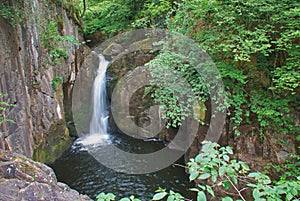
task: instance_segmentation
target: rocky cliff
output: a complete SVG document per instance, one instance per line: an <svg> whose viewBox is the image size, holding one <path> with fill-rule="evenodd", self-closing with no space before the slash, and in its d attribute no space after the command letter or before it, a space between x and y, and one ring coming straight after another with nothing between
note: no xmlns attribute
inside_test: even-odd
<svg viewBox="0 0 300 201"><path fill-rule="evenodd" d="M8 102L15 105L7 108L2 113L3 117L15 121L15 123L3 122L0 126L0 149L10 150L44 162L48 162L53 160L65 149L69 146L71 141L68 135L68 130L66 126L64 114L63 100L64 96L69 97L75 79L75 75L82 58L82 52L80 49L80 36L78 32L78 26L74 21L78 20L71 4L64 4L65 1L56 1L46 0L42 1L34 0L0 0L0 66L0 93L8 95L0 97L0 101Z"/></svg>
<svg viewBox="0 0 300 201"><path fill-rule="evenodd" d="M87 200L92 200L88 197L80 194L76 191L71 189L65 184L58 182L54 173L52 169L45 165L41 163L33 161L20 154L12 153L8 151L4 151L0 150L0 201L16 200L20 201L21 200L27 201L31 200L36 201L36 200L59 201L64 201L68 200L72 201L76 200L80 201Z"/></svg>

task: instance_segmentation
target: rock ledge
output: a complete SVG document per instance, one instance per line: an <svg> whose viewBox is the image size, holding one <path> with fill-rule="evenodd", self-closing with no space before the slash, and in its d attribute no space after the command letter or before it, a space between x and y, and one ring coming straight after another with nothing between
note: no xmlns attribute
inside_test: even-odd
<svg viewBox="0 0 300 201"><path fill-rule="evenodd" d="M88 196L80 194L65 184L57 181L55 174L51 168L42 163L36 162L22 155L6 151L0 149L0 201L7 201L11 200L24 201L76 201L92 200Z"/></svg>

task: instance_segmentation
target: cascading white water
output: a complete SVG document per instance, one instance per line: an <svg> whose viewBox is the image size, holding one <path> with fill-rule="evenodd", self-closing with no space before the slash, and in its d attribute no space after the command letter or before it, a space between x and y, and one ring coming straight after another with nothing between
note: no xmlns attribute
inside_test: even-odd
<svg viewBox="0 0 300 201"><path fill-rule="evenodd" d="M103 55L99 54L99 66L97 71L97 75L95 79L93 84L92 99L92 117L90 123L89 134L79 139L76 144L81 144L85 146L88 145L102 144L108 141L109 137L108 132L108 119L109 115L107 109L106 83L106 71L109 61L105 60Z"/></svg>
<svg viewBox="0 0 300 201"><path fill-rule="evenodd" d="M100 54L99 57L99 67L97 71L97 76L94 81L93 90L93 113L92 118L90 124L90 134L107 134L108 122L107 102L106 91L106 77L105 75L107 67L109 63L107 60L105 60L104 56Z"/></svg>

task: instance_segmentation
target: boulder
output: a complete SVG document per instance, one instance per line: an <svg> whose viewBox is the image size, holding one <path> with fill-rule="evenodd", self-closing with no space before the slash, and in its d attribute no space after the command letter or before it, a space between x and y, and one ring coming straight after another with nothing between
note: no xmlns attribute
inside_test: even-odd
<svg viewBox="0 0 300 201"><path fill-rule="evenodd" d="M20 154L17 154L9 151L5 151L0 149L0 200L7 201L7 200L30 201L68 201L68 200L72 201L76 200L80 201L87 200L91 200L88 196L80 194L65 184L57 181L55 174L51 168L42 163L34 161Z"/></svg>

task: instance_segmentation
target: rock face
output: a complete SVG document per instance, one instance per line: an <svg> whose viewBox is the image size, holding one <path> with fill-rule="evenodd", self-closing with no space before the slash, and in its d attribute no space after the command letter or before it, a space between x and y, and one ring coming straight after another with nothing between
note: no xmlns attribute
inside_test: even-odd
<svg viewBox="0 0 300 201"><path fill-rule="evenodd" d="M80 201L87 200L92 200L88 197L80 194L76 191L69 188L66 184L58 182L54 173L52 169L45 165L27 158L21 154L17 154L6 151L0 149L0 201L16 200L21 201L34 201L38 200L43 201L43 200L48 201L72 201L76 200Z"/></svg>
<svg viewBox="0 0 300 201"><path fill-rule="evenodd" d="M42 2L37 0L26 0L22 1L12 0L0 0L1 9L11 10L19 10L19 13L13 13L9 15L0 15L0 93L8 95L5 97L0 97L0 102L3 101L14 104L16 106L6 108L5 112L1 111L4 117L15 121L15 123L4 122L0 127L0 148L17 152L41 161L46 162L52 161L62 153L71 143L65 123L63 101L64 96L69 98L72 88L72 84L75 80L75 74L81 62L82 54L80 47L76 41L80 38L77 26L74 22L68 15L69 14L58 1L53 1L47 0Z"/></svg>

